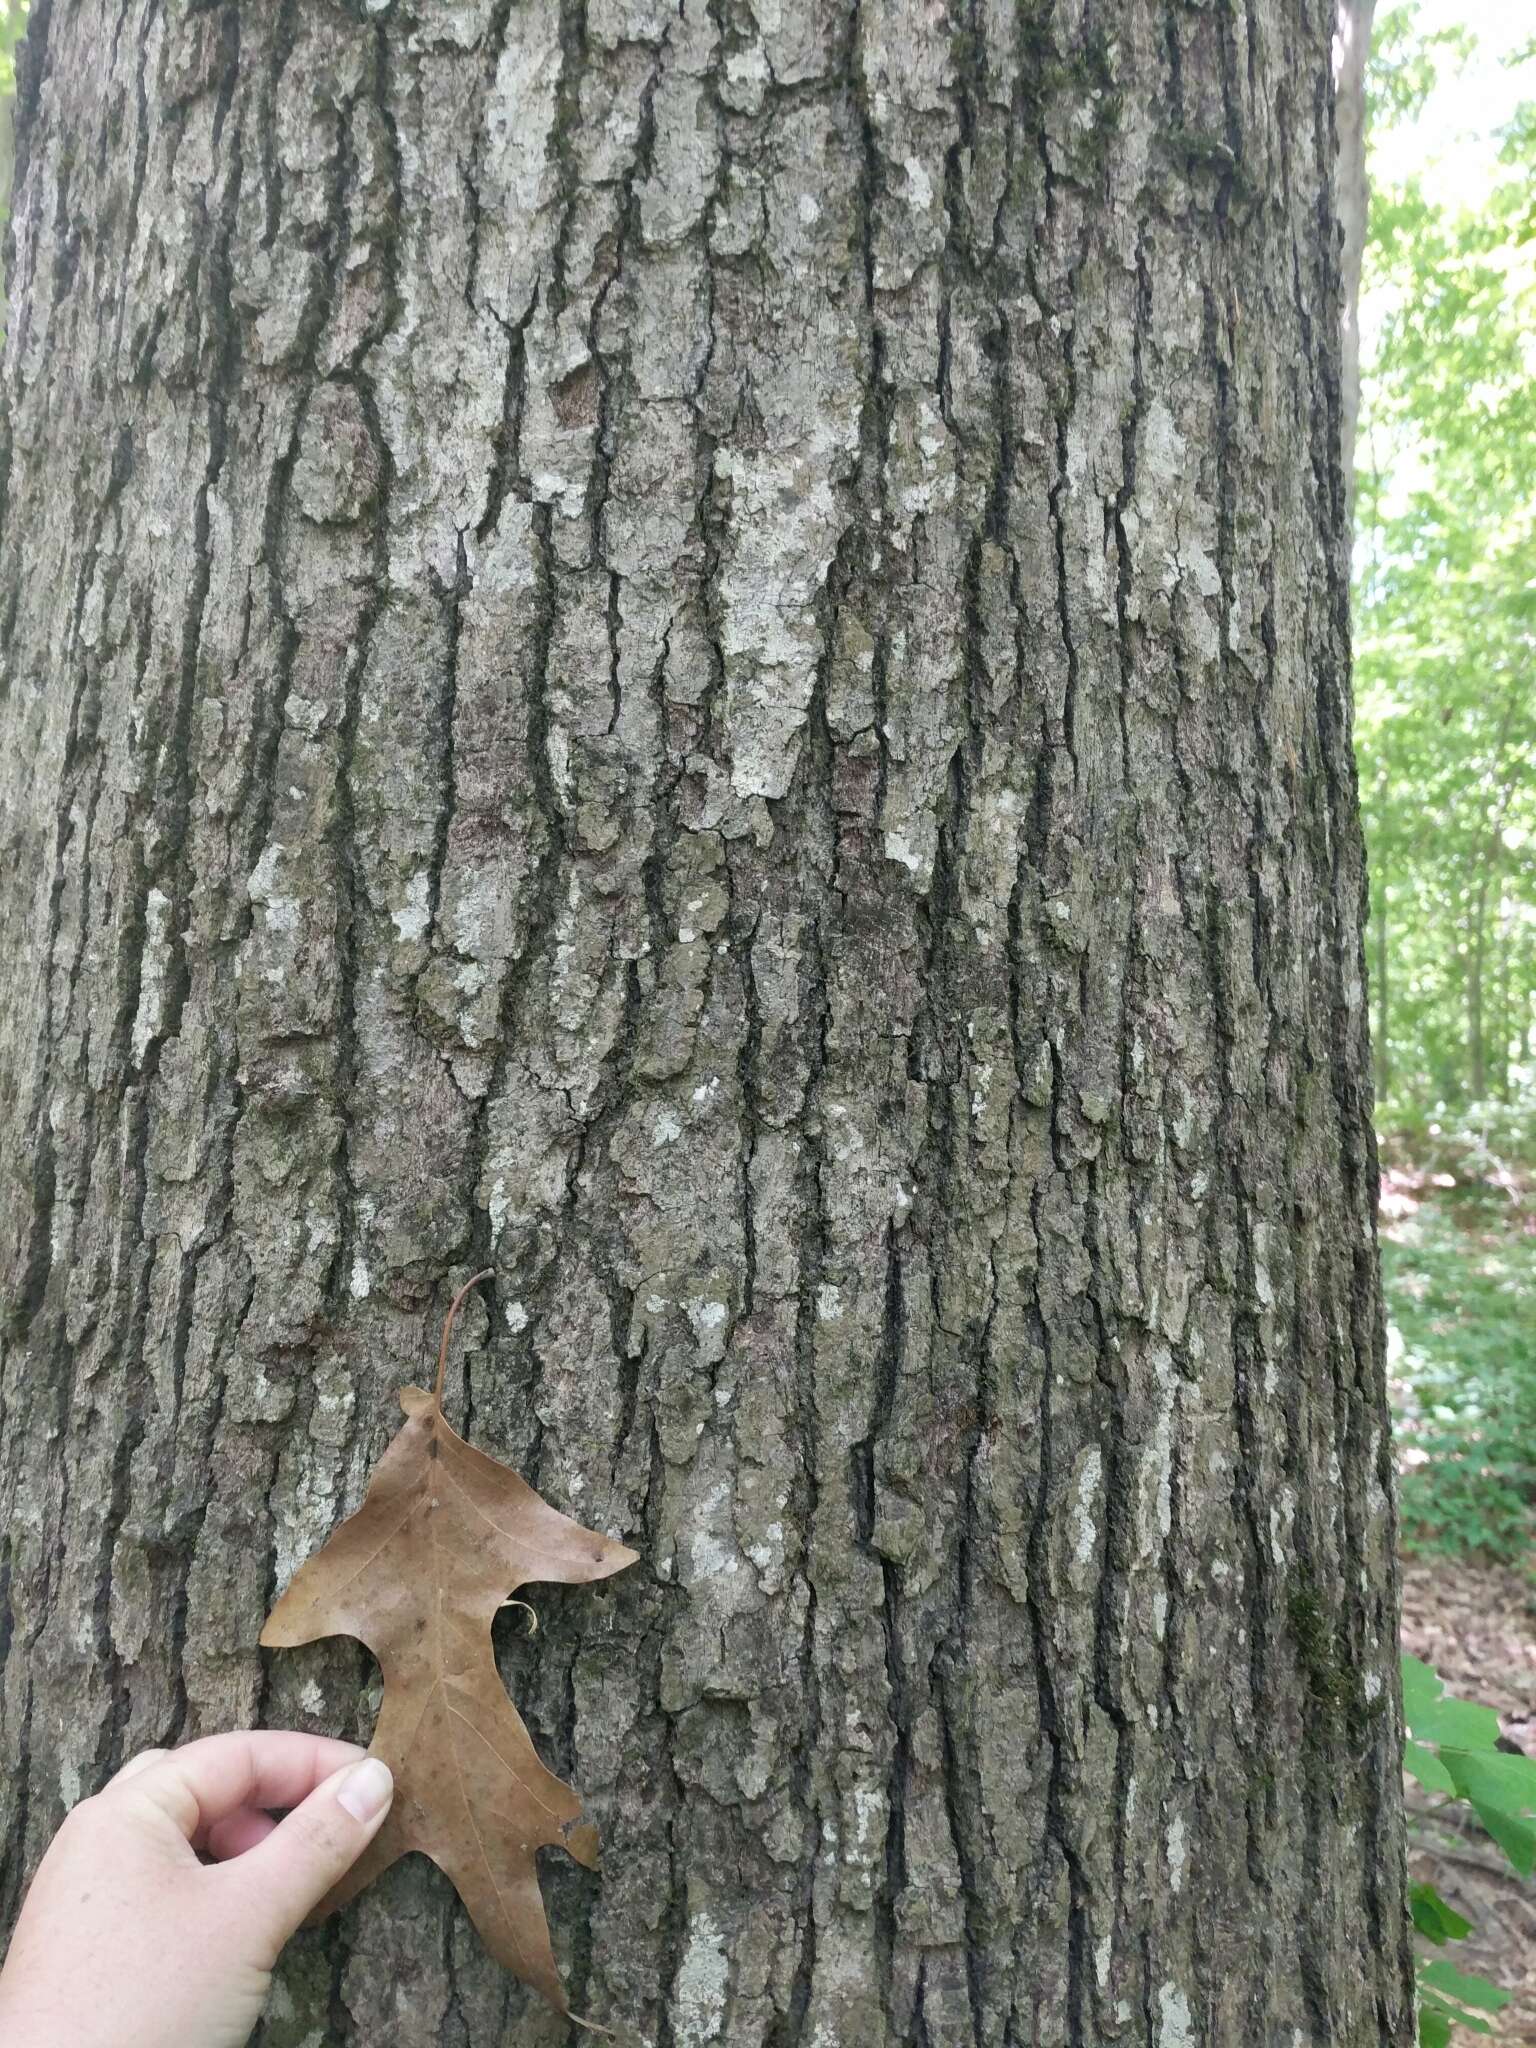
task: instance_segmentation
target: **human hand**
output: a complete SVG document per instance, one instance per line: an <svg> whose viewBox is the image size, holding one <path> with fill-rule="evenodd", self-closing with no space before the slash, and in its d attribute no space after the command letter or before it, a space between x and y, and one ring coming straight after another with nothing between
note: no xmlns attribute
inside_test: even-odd
<svg viewBox="0 0 1536 2048"><path fill-rule="evenodd" d="M126 1765L100 1793L79 1803L66 1818L40 1864L20 1912L0 1978L0 2038L7 2048L242 2048L263 2011L273 1964L284 1943L379 1830L394 1792L388 1768L350 1744L297 1733L254 1731L213 1736L174 1751L149 1750ZM266 1809L294 1809L277 1822Z"/></svg>

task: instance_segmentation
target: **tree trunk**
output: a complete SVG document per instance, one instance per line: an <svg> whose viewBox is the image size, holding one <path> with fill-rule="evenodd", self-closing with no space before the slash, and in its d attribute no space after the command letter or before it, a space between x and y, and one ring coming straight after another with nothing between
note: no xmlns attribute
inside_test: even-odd
<svg viewBox="0 0 1536 2048"><path fill-rule="evenodd" d="M1481 1104L1486 1096L1486 1066L1484 1028L1484 972L1489 872L1481 859L1471 901L1466 980L1467 1050L1467 1076L1470 1101Z"/></svg>
<svg viewBox="0 0 1536 2048"><path fill-rule="evenodd" d="M1377 1006L1375 1054L1375 1075L1379 1090L1383 1095L1390 1090L1392 1075L1390 1040L1390 921L1384 864L1378 852L1373 858L1372 867L1376 948L1375 978Z"/></svg>
<svg viewBox="0 0 1536 2048"><path fill-rule="evenodd" d="M1502 887L1499 896L1495 939L1497 958L1498 1000L1496 1036L1494 1047L1493 1089L1499 1100L1506 1103L1510 1100L1511 989L1510 902Z"/></svg>
<svg viewBox="0 0 1536 2048"><path fill-rule="evenodd" d="M1342 451L1347 493L1353 504L1354 459L1361 389L1360 368L1359 301L1364 247L1368 224L1369 190L1366 157L1366 76L1376 0L1338 0L1334 47L1338 145L1337 189L1339 222L1342 233L1343 297Z"/></svg>
<svg viewBox="0 0 1536 2048"><path fill-rule="evenodd" d="M365 1733L378 1694L355 1644L259 1654L269 1601L360 1492L457 1279L495 1265L450 1384L453 1419L577 1518L633 1542L644 1562L603 1588L537 1591L538 1638L509 1616L502 1663L545 1759L580 1786L605 1838L601 1879L550 1858L545 1889L576 2009L672 2048L917 2044L1404 2044L1412 2034L1400 1805L1394 1517L1376 1266L1360 843L1351 753L1329 11L1309 0L933 9L910 0L334 2L39 1L22 77L5 495L0 1226L9 1292L0 1447L10 1628L0 1733L8 1902L65 1808L137 1748L251 1720ZM288 1955L266 2043L555 2043L566 2031L486 1960L437 1873L413 1861Z"/></svg>

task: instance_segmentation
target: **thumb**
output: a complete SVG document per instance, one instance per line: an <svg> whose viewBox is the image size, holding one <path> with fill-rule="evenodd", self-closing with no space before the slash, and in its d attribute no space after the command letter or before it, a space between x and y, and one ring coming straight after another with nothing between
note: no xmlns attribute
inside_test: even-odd
<svg viewBox="0 0 1536 2048"><path fill-rule="evenodd" d="M339 1770L316 1787L266 1838L223 1868L236 1876L254 1914L271 1930L274 1955L357 1860L380 1829L388 1813L394 1790L392 1774L380 1758L368 1756Z"/></svg>

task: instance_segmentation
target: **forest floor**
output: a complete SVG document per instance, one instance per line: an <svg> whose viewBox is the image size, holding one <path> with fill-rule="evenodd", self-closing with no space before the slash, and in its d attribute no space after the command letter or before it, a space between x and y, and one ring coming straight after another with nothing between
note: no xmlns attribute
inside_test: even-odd
<svg viewBox="0 0 1536 2048"><path fill-rule="evenodd" d="M1536 1498L1536 1191L1512 1174L1478 1175L1389 1167L1383 1179L1381 1227L1388 1314L1389 1365L1397 1426L1405 1545L1403 1643L1441 1675L1450 1694L1495 1708L1505 1736L1536 1756L1536 1567L1531 1504ZM1516 1995L1495 2028L1500 2042L1536 2048L1536 1882L1522 1883L1465 1805L1441 1803L1409 1783L1413 1878L1428 1881L1476 1930L1454 1953L1457 1967L1483 1974Z"/></svg>

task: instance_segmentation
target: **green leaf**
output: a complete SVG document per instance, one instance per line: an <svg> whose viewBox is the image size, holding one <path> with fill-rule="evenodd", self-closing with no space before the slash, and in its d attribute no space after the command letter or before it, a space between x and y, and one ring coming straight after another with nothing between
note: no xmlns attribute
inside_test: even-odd
<svg viewBox="0 0 1536 2048"><path fill-rule="evenodd" d="M1536 1868L1536 1829L1504 1811L1473 1801L1474 1809L1484 1827L1522 1877L1530 1877Z"/></svg>
<svg viewBox="0 0 1536 2048"><path fill-rule="evenodd" d="M1430 1704L1410 1726L1417 1741L1453 1746L1463 1750L1492 1750L1500 1734L1498 1714L1492 1709L1446 1697Z"/></svg>
<svg viewBox="0 0 1536 2048"><path fill-rule="evenodd" d="M1456 2025L1484 2035L1490 2035L1494 2030L1488 2021L1447 2001L1433 1990L1420 1990L1420 2014L1427 2010L1441 2013Z"/></svg>
<svg viewBox="0 0 1536 2048"><path fill-rule="evenodd" d="M1424 1986L1464 2005L1488 2012L1498 2012L1510 2003L1513 1995L1481 1976L1462 1972L1448 1961L1434 1960L1423 1966L1419 1973L1419 1982Z"/></svg>
<svg viewBox="0 0 1536 2048"><path fill-rule="evenodd" d="M1404 1654L1401 1659L1401 1666L1405 1719L1409 1727L1417 1732L1417 1720L1443 1693L1443 1683L1433 1669L1415 1656Z"/></svg>
<svg viewBox="0 0 1536 2048"><path fill-rule="evenodd" d="M1431 1942L1441 1946L1447 1941L1464 1939L1471 1931L1471 1924L1447 1905L1432 1885L1418 1882L1410 1887L1410 1903L1414 1924L1418 1932Z"/></svg>
<svg viewBox="0 0 1536 2048"><path fill-rule="evenodd" d="M1498 1718L1493 1710L1445 1696L1442 1678L1426 1664L1409 1654L1401 1658L1405 1721L1411 1735L1420 1743L1452 1744L1463 1750L1491 1749L1500 1734Z"/></svg>
<svg viewBox="0 0 1536 2048"><path fill-rule="evenodd" d="M1452 1776L1436 1753L1410 1738L1404 1745L1403 1767L1428 1791L1439 1792L1454 1796L1457 1789Z"/></svg>
<svg viewBox="0 0 1536 2048"><path fill-rule="evenodd" d="M1426 2007L1419 2010L1418 2037L1421 2048L1450 2048L1451 2034L1451 2021L1444 2013Z"/></svg>
<svg viewBox="0 0 1536 2048"><path fill-rule="evenodd" d="M1463 1797L1515 1816L1536 1810L1536 1760L1496 1751L1468 1751L1460 1747L1442 1747L1439 1757Z"/></svg>

